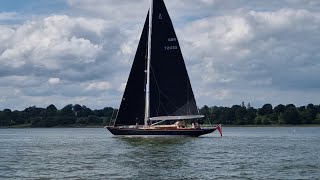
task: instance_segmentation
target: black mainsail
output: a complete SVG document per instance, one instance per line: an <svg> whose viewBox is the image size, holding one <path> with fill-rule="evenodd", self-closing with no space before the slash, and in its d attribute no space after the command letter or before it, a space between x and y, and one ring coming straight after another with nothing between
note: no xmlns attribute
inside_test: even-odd
<svg viewBox="0 0 320 180"><path fill-rule="evenodd" d="M183 57L181 52L179 43L171 20L164 3L163 0L155 0L153 5L152 32L152 43L150 83L150 117L165 116L174 116L197 115L199 114L193 92L190 83Z"/></svg>
<svg viewBox="0 0 320 180"><path fill-rule="evenodd" d="M154 0L152 10L152 18L151 50L149 94L149 118L156 117L199 115L196 103L180 47L173 25L166 8L163 0ZM115 124L115 126L140 124L140 125L144 124L146 100L146 77L148 69L147 70L148 28L149 16L147 16L132 67L125 90Z"/></svg>

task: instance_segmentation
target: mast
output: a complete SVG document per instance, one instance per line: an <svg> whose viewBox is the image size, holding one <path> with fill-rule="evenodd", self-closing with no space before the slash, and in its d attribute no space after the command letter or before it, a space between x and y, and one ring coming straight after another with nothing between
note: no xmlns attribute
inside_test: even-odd
<svg viewBox="0 0 320 180"><path fill-rule="evenodd" d="M147 63L146 76L147 76L146 80L146 84L145 95L146 93L145 102L145 114L144 123L146 127L148 125L148 121L150 117L150 106L149 108L150 102L150 96L149 92L150 88L150 70L151 52L151 41L152 29L152 25L153 7L153 0L150 0L149 20L149 24L148 39L148 50Z"/></svg>

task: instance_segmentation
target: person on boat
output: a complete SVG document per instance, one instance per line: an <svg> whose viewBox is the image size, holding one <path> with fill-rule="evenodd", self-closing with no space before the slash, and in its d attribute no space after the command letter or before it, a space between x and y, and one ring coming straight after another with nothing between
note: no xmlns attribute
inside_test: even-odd
<svg viewBox="0 0 320 180"><path fill-rule="evenodd" d="M195 129L200 129L200 125L197 123L192 123L192 128Z"/></svg>
<svg viewBox="0 0 320 180"><path fill-rule="evenodd" d="M185 128L186 126L186 125L185 121L179 121L175 122L175 125L179 128Z"/></svg>
<svg viewBox="0 0 320 180"><path fill-rule="evenodd" d="M200 124L196 123L195 122L195 127L196 129L200 129Z"/></svg>

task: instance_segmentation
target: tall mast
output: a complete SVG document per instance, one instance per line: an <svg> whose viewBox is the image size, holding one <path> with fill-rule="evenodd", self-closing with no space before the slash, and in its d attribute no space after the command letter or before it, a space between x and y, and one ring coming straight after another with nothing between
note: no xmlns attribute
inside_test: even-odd
<svg viewBox="0 0 320 180"><path fill-rule="evenodd" d="M151 52L151 41L152 29L152 25L153 7L153 0L150 0L149 18L149 22L148 39L148 50L147 65L146 74L147 78L146 83L146 87L145 94L146 92L145 103L145 115L144 122L146 127L148 125L148 121L150 116L150 110L149 106L150 102L149 99L150 99L149 95L150 96L149 92L150 88L150 70Z"/></svg>

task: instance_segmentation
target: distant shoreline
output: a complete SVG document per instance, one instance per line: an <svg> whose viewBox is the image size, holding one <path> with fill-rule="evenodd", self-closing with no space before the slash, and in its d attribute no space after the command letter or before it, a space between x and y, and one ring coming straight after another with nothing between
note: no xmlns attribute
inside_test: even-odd
<svg viewBox="0 0 320 180"><path fill-rule="evenodd" d="M33 128L37 129L42 128L49 128L47 129L54 128L103 128L106 126L102 125L82 125L76 124L72 125L60 126L62 125L50 127L32 127L30 123L29 124L25 124L9 126L0 126L0 129L17 128Z"/></svg>
<svg viewBox="0 0 320 180"><path fill-rule="evenodd" d="M250 102L246 107L243 101L241 105L234 105L231 107L218 107L216 106L210 107L206 105L199 109L199 113L207 117L199 121L205 125L220 123L225 127L301 127L315 127L320 126L320 105L309 104L305 106L297 107L293 104L284 105L280 104L274 108L271 104L266 104L259 108L254 108L250 106ZM8 109L0 110L0 128L34 128L38 127L71 128L78 128L103 127L106 125L114 124L117 118L118 109L107 107L100 109L92 110L84 105L74 104L76 105L70 104L59 110L52 104L45 108L41 108L34 106L29 107L21 111ZM143 124L142 119L145 117L140 117L130 117L137 120L129 123L134 124L138 123Z"/></svg>

